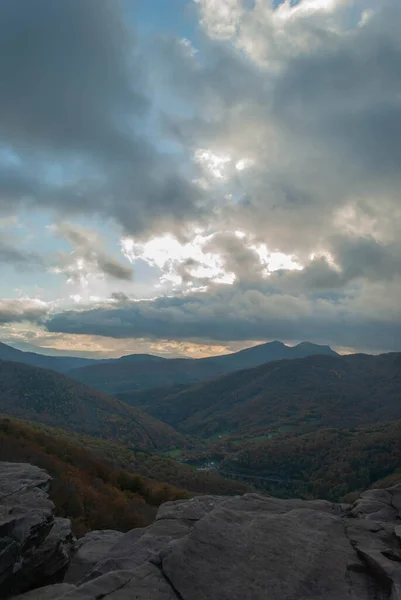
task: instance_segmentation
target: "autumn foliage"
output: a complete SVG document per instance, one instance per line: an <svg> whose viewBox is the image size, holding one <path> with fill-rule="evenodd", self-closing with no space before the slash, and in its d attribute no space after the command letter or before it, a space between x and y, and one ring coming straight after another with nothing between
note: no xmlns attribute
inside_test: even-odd
<svg viewBox="0 0 401 600"><path fill-rule="evenodd" d="M150 524L154 518L157 506L166 501L187 498L189 493L168 484L151 481L137 474L127 472L106 461L97 458L88 450L82 447L40 431L36 431L21 423L7 418L0 418L0 461L29 462L48 471L53 478L50 495L56 507L56 515L71 518L75 533L79 536L92 529L115 529L123 531Z"/></svg>

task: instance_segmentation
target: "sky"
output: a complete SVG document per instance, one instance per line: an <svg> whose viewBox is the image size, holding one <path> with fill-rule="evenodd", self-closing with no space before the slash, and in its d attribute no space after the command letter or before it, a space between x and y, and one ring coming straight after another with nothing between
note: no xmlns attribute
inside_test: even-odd
<svg viewBox="0 0 401 600"><path fill-rule="evenodd" d="M329 345L342 352L401 352L401 5L399 0L25 0L1 0L0 13L0 340L22 349L87 356L116 356L136 352L195 357L219 354L275 339L291 344L305 340Z"/></svg>

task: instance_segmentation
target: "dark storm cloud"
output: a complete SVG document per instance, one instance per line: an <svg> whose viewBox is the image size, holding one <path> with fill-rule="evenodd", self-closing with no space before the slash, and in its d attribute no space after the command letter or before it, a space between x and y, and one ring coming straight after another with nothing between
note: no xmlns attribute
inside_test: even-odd
<svg viewBox="0 0 401 600"><path fill-rule="evenodd" d="M387 282L401 278L401 245L397 242L382 244L370 236L364 236L339 235L326 240L326 247L330 255L331 260L326 256L317 256L310 260L301 271L282 271L272 274L270 283L280 288L295 291L344 290L348 285L356 280L363 280L371 282Z"/></svg>
<svg viewBox="0 0 401 600"><path fill-rule="evenodd" d="M347 178L353 176L357 179L362 173L364 177L359 183L364 186L373 184L387 190L400 183L401 151L401 82L399 76L401 68L401 45L399 31L401 20L401 10L397 2L383 2L373 17L363 26L346 36L340 36L329 39L323 51L303 54L288 61L284 69L277 74L274 84L273 103L273 115L287 128L330 150L333 155L334 165L342 162ZM335 152L340 160L335 159Z"/></svg>
<svg viewBox="0 0 401 600"><path fill-rule="evenodd" d="M4 0L0 4L0 133L5 150L11 150L19 156L18 167L2 168L0 197L4 207L14 209L16 201L34 203L67 213L80 211L111 216L128 231L138 233L157 222L163 227L172 226L175 214L197 214L197 204L200 199L197 189L182 176L172 158L161 155L145 137L143 121L146 117L149 104L146 94L146 83L136 45L134 32L124 23L123 4L117 0ZM62 168L61 181L69 181L65 186L49 176L49 169L55 165Z"/></svg>
<svg viewBox="0 0 401 600"><path fill-rule="evenodd" d="M364 313L359 307L342 300L335 302L321 299L312 300L303 295L294 296L283 293L263 293L258 290L222 287L209 294L195 294L172 298L159 298L153 301L127 302L117 307L101 307L90 310L69 311L55 315L46 322L47 331L76 334L81 333L119 338L145 338L152 339L236 341L272 339L279 338L284 340L305 339L354 347L363 347L373 349L399 349L399 336L401 332L401 323L394 321L379 311L376 316Z"/></svg>
<svg viewBox="0 0 401 600"><path fill-rule="evenodd" d="M123 147L125 136L121 127L125 117L142 112L147 102L140 92L140 75L131 56L134 47L120 17L120 0L105 0L98 2L87 0L3 0L0 6L0 78L2 85L0 100L0 131L9 140L24 147L29 144L36 149L40 142L61 151L89 149L94 152L117 151Z"/></svg>

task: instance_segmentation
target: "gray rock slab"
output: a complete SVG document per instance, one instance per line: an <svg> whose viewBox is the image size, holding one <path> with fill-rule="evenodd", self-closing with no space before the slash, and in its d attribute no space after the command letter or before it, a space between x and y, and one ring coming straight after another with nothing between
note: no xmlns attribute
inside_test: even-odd
<svg viewBox="0 0 401 600"><path fill-rule="evenodd" d="M401 600L401 565L400 518L397 506L401 487L384 490L371 490L364 494L352 505L342 505L324 501L284 500L260 494L250 494L234 497L202 497L166 504L160 507L155 523L146 528L133 530L119 538L77 587L61 594L60 600L203 600ZM42 600L40 588L29 600ZM93 544L101 532L94 532ZM91 540L88 535L88 557ZM82 542L83 555L86 545Z"/></svg>
<svg viewBox="0 0 401 600"><path fill-rule="evenodd" d="M58 574L62 575L68 564L74 543L69 519L54 519L54 504L49 499L47 493L51 479L49 475L43 470L28 464L10 463L0 462L0 597L25 591L37 586L55 582L53 580Z"/></svg>
<svg viewBox="0 0 401 600"><path fill-rule="evenodd" d="M61 596L66 593L75 589L74 585L63 583L59 583L61 584L56 584L47 586L27 592L23 594L13 597L12 600L57 600Z"/></svg>
<svg viewBox="0 0 401 600"><path fill-rule="evenodd" d="M100 561L105 557L108 553L121 539L125 534L119 531L111 530L97 530L88 533L76 543L74 554L70 563L64 579L65 583L77 583Z"/></svg>

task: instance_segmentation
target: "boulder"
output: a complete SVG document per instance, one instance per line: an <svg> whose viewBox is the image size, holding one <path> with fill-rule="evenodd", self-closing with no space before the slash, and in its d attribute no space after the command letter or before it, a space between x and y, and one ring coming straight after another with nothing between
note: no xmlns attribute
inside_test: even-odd
<svg viewBox="0 0 401 600"><path fill-rule="evenodd" d="M64 600L94 600L100 597L109 600L254 600L399 600L401 591L400 512L398 505L400 489L371 490L352 505L339 505L324 501L284 500L257 494L247 494L241 497L201 497L164 504L160 508L155 522L147 528L134 530L122 536L77 587L60 596ZM28 600L43 600L39 595Z"/></svg>
<svg viewBox="0 0 401 600"><path fill-rule="evenodd" d="M62 576L69 562L75 540L72 534L69 520L54 518L54 507L47 494L51 478L45 471L28 464L9 463L1 462L0 467L0 597L21 592L36 586L54 582L55 577Z"/></svg>
<svg viewBox="0 0 401 600"><path fill-rule="evenodd" d="M79 579L85 570L86 574L76 585L68 588L53 587L34 590L19 600L99 600L230 600L401 600L401 486L384 490L368 490L352 506L324 501L285 500L258 494L230 497L205 496L165 504L160 507L155 521L152 525L123 534L117 532L97 531L87 535L79 542L68 580ZM46 539L50 545L52 534L47 533L38 547L44 547ZM73 567L81 571L73 576ZM53 535L62 537L61 523L59 533Z"/></svg>
<svg viewBox="0 0 401 600"><path fill-rule="evenodd" d="M47 586L27 592L23 594L13 597L12 600L56 600L62 595L76 588L72 584L62 583L56 584Z"/></svg>
<svg viewBox="0 0 401 600"><path fill-rule="evenodd" d="M113 530L103 530L99 531L95 530L87 534L76 543L74 555L70 563L64 579L65 583L77 583L98 563L102 560L124 535L124 533Z"/></svg>

